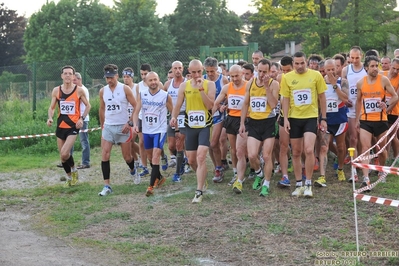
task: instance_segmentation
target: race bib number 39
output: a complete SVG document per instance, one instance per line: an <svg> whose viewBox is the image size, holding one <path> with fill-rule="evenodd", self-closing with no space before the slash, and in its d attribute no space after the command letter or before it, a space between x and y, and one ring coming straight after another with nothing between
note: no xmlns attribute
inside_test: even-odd
<svg viewBox="0 0 399 266"><path fill-rule="evenodd" d="M267 97L250 97L250 101L251 111L254 112L266 112Z"/></svg>
<svg viewBox="0 0 399 266"><path fill-rule="evenodd" d="M60 113L63 115L75 115L76 111L75 106L75 102L71 101L60 101Z"/></svg>
<svg viewBox="0 0 399 266"><path fill-rule="evenodd" d="M380 98L368 98L364 99L364 105L365 113L370 113L381 112L380 104L379 104L381 100Z"/></svg>
<svg viewBox="0 0 399 266"><path fill-rule="evenodd" d="M299 106L312 104L311 103L311 89L302 89L300 90L295 90L294 93L293 93L295 106Z"/></svg>
<svg viewBox="0 0 399 266"><path fill-rule="evenodd" d="M188 125L191 127L205 127L205 111L198 110L196 111L189 111L188 114Z"/></svg>

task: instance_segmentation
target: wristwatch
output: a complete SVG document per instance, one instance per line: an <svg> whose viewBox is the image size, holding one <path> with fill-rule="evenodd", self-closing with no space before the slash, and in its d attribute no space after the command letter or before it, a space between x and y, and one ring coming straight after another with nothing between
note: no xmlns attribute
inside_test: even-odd
<svg viewBox="0 0 399 266"><path fill-rule="evenodd" d="M127 122L130 127L133 127L134 126L133 122L129 120L128 122Z"/></svg>
<svg viewBox="0 0 399 266"><path fill-rule="evenodd" d="M333 85L333 89L335 90L339 87L337 85Z"/></svg>
<svg viewBox="0 0 399 266"><path fill-rule="evenodd" d="M80 116L80 117L84 122L85 118L84 116Z"/></svg>

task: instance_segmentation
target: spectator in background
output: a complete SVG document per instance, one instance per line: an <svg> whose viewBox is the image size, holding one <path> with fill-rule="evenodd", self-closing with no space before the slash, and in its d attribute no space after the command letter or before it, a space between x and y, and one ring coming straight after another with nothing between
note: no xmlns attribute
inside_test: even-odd
<svg viewBox="0 0 399 266"><path fill-rule="evenodd" d="M88 113L83 122L83 125L79 133L80 141L82 148L82 159L81 164L77 166L77 169L83 169L90 168L90 146L87 129L88 131L89 115ZM89 92L87 88L82 84L82 77L80 73L76 71L74 80L73 81L74 84L81 87L84 91L88 102L89 100ZM82 114L85 110L86 106L82 101L80 104L80 110Z"/></svg>
<svg viewBox="0 0 399 266"><path fill-rule="evenodd" d="M396 49L394 52L394 56L395 58L399 58L399 49Z"/></svg>

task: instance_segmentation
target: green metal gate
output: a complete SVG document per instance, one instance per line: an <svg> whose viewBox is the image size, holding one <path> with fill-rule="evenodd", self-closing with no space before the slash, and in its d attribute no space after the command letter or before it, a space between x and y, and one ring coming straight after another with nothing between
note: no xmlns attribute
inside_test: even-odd
<svg viewBox="0 0 399 266"><path fill-rule="evenodd" d="M208 57L212 57L216 58L220 62L222 62L226 64L228 68L232 65L242 60L248 61L247 62L252 64L252 53L258 49L258 43L250 43L246 46L223 47L211 48L208 46L200 46L200 59L202 63Z"/></svg>

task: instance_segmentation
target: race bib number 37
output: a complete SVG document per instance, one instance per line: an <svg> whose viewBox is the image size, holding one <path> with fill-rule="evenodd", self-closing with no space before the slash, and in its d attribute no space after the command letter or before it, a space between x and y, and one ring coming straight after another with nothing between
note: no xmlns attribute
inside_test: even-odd
<svg viewBox="0 0 399 266"><path fill-rule="evenodd" d="M198 110L196 111L189 111L188 114L188 125L191 127L205 127L205 111Z"/></svg>

